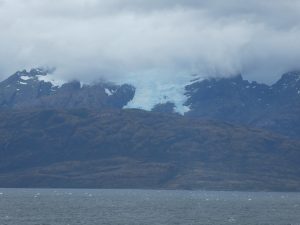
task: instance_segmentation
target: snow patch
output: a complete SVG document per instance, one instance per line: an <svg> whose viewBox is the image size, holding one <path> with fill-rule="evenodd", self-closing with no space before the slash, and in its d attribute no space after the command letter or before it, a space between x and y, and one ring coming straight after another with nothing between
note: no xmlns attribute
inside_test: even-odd
<svg viewBox="0 0 300 225"><path fill-rule="evenodd" d="M53 75L55 74L48 74L46 75L39 75L35 76L37 77L39 81L43 81L47 83L51 83L53 85L51 86L60 87L65 83L63 80L58 79Z"/></svg>
<svg viewBox="0 0 300 225"><path fill-rule="evenodd" d="M114 90L111 90L107 88L105 88L105 92L108 96L112 96L115 92Z"/></svg>
<svg viewBox="0 0 300 225"><path fill-rule="evenodd" d="M23 85L27 85L27 83L23 82L20 81L19 83Z"/></svg>
<svg viewBox="0 0 300 225"><path fill-rule="evenodd" d="M20 77L22 80L26 81L34 78L29 76L24 76L24 75Z"/></svg>

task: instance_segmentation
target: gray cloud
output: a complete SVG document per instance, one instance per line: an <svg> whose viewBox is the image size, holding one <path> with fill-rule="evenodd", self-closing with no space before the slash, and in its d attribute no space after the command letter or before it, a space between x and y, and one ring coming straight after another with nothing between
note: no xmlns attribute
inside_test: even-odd
<svg viewBox="0 0 300 225"><path fill-rule="evenodd" d="M300 0L255 0L246 2L241 0L216 1L212 0L154 0L150 1L134 0L62 0L58 1L44 0L0 0L0 72L3 78L17 70L45 65L58 67L57 76L63 76L67 79L75 78L87 81L103 78L119 81L126 81L126 79L147 81L160 80L171 83L182 82L182 77L195 73L207 76L218 74L224 76L241 72L249 79L253 79L265 82L273 82L282 72L299 67L300 49Z"/></svg>

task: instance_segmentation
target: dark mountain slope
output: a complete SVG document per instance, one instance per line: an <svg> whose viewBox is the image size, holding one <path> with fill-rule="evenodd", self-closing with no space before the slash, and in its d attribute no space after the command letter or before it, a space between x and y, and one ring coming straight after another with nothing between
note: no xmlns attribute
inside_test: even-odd
<svg viewBox="0 0 300 225"><path fill-rule="evenodd" d="M69 109L82 108L84 107L92 109L113 108L121 109L134 97L135 91L134 87L126 84L122 85L118 85L102 82L91 85L81 85L81 82L76 81L64 83L60 81L55 81L51 74L51 71L43 69L33 69L28 72L24 70L16 73L0 83L0 109L22 109L31 108L56 109Z"/></svg>
<svg viewBox="0 0 300 225"><path fill-rule="evenodd" d="M300 138L300 72L291 72L283 75L281 79L273 85L269 86L264 84L260 84L256 82L250 82L239 76L228 78L222 78L208 79L201 81L197 81L186 87L186 94L188 98L186 104L191 110L185 115L191 117L211 119L263 128L293 137Z"/></svg>
<svg viewBox="0 0 300 225"><path fill-rule="evenodd" d="M190 119L175 115L171 115L135 110L107 110L99 112L86 110L56 111L58 110L28 111L22 111L0 112L0 187L93 187L110 188L114 187L123 188L197 188L255 190L300 190L300 143L265 131L236 126L225 123Z"/></svg>

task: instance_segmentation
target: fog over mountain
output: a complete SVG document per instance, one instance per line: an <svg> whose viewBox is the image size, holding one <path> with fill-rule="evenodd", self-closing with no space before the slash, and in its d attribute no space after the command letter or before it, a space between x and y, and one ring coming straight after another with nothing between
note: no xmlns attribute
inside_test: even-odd
<svg viewBox="0 0 300 225"><path fill-rule="evenodd" d="M40 66L52 66L57 68L56 73L52 75L65 80L78 79L84 82L90 82L101 78L119 83L131 83L137 87L135 100L130 106L150 108L156 103L171 100L180 105L184 100L182 95L178 94L191 79L192 73L203 77L214 76L228 76L242 73L245 78L262 82L271 83L278 79L282 73L299 68L300 46L299 42L300 36L300 2L296 0L285 1L281 0L254 0L249 2L234 0L223 1L193 0L155 0L151 1L131 0L63 0L55 2L48 0L0 0L0 78L4 79L18 70L25 68L32 68Z"/></svg>
<svg viewBox="0 0 300 225"><path fill-rule="evenodd" d="M300 0L78 0L0 0L0 188L119 188L229 190L252 191L300 191ZM3 217L5 222L10 222L10 218ZM293 224L289 221L281 224Z"/></svg>

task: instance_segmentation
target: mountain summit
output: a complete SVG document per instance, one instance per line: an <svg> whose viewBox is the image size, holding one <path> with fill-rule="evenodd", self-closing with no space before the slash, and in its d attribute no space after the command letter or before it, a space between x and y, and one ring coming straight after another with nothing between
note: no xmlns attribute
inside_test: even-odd
<svg viewBox="0 0 300 225"><path fill-rule="evenodd" d="M56 79L51 75L52 70L37 69L33 69L28 72L26 70L17 72L5 80L0 83L0 109L25 108L33 107L40 108L58 108L56 109L73 108L122 108L134 97L135 89L133 86L125 84L123 85L114 85L116 84L102 82L91 85L83 85L78 81L64 82Z"/></svg>
<svg viewBox="0 0 300 225"><path fill-rule="evenodd" d="M186 92L187 100L185 104L191 109L185 115L189 117L218 120L269 129L289 136L300 137L300 72L295 71L284 74L275 84L271 85L262 84L255 82L250 82L243 79L241 75L228 78L218 78L206 79L201 81L197 81L186 87Z"/></svg>

